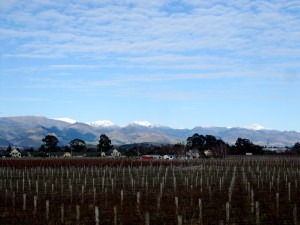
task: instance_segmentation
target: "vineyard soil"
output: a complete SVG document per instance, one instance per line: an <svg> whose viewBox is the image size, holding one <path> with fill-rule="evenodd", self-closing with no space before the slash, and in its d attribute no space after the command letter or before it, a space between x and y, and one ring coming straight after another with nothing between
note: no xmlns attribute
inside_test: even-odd
<svg viewBox="0 0 300 225"><path fill-rule="evenodd" d="M212 224L298 224L298 214L300 203L300 194L298 186L300 182L300 158L287 156L282 157L270 156L237 156L224 159L165 160L146 160L119 158L87 158L55 159L0 159L0 224L112 224L132 225L139 224L171 225L178 224Z"/></svg>

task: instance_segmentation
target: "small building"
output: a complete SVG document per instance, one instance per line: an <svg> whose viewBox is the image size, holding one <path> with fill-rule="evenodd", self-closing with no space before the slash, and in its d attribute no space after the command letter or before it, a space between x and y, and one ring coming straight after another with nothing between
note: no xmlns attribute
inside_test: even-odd
<svg viewBox="0 0 300 225"><path fill-rule="evenodd" d="M21 152L19 150L15 149L14 149L8 154L12 157L17 158L21 158Z"/></svg>
<svg viewBox="0 0 300 225"><path fill-rule="evenodd" d="M200 157L200 153L199 150L195 149L192 149L187 152L186 153L187 157L192 158L199 158Z"/></svg>
<svg viewBox="0 0 300 225"><path fill-rule="evenodd" d="M114 149L111 154L112 157L121 157L121 153L116 149Z"/></svg>
<svg viewBox="0 0 300 225"><path fill-rule="evenodd" d="M152 155L154 159L162 159L162 156L160 155Z"/></svg>
<svg viewBox="0 0 300 225"><path fill-rule="evenodd" d="M246 156L252 156L254 154L250 153L246 153Z"/></svg>
<svg viewBox="0 0 300 225"><path fill-rule="evenodd" d="M146 160L158 160L164 158L162 156L158 155L143 155L142 154L141 159Z"/></svg>
<svg viewBox="0 0 300 225"><path fill-rule="evenodd" d="M141 158L143 160L153 160L154 158L150 155L142 155Z"/></svg>
<svg viewBox="0 0 300 225"><path fill-rule="evenodd" d="M72 154L69 152L51 152L50 155L50 157L57 157L55 158L62 157L66 157L67 158L72 157Z"/></svg>
<svg viewBox="0 0 300 225"><path fill-rule="evenodd" d="M207 157L212 157L213 155L211 150L204 150L204 155Z"/></svg>
<svg viewBox="0 0 300 225"><path fill-rule="evenodd" d="M61 156L64 157L72 157L71 153L70 152L66 152Z"/></svg>
<svg viewBox="0 0 300 225"><path fill-rule="evenodd" d="M175 157L175 155L164 155L162 158L166 160L173 160Z"/></svg>

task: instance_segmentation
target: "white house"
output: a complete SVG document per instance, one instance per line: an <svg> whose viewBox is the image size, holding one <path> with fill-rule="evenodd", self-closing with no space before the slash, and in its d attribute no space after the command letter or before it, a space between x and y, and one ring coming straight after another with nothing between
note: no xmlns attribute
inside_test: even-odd
<svg viewBox="0 0 300 225"><path fill-rule="evenodd" d="M151 156L155 159L162 159L162 156L160 155L153 155Z"/></svg>
<svg viewBox="0 0 300 225"><path fill-rule="evenodd" d="M112 157L121 157L121 154L118 150L114 149L111 154Z"/></svg>
<svg viewBox="0 0 300 225"><path fill-rule="evenodd" d="M71 153L69 152L65 152L62 157L68 157L66 158L72 157Z"/></svg>
<svg viewBox="0 0 300 225"><path fill-rule="evenodd" d="M173 155L165 155L164 154L163 159L170 160L172 160L176 157Z"/></svg>
<svg viewBox="0 0 300 225"><path fill-rule="evenodd" d="M9 153L11 157L17 158L21 158L21 153L16 149L14 149Z"/></svg>
<svg viewBox="0 0 300 225"><path fill-rule="evenodd" d="M213 155L211 150L204 150L204 153L206 157L212 157Z"/></svg>

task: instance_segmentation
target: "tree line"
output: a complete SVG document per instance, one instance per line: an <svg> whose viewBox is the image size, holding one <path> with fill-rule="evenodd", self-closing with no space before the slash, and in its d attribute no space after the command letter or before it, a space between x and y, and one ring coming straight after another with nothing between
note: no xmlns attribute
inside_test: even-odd
<svg viewBox="0 0 300 225"><path fill-rule="evenodd" d="M257 155L270 154L274 154L277 152L271 151L265 151L263 146L258 145L253 143L248 139L238 137L234 145L230 145L226 143L221 139L218 139L212 135L206 135L206 136L196 133L192 136L187 138L187 145L189 149L198 149L201 153L206 149L210 149L215 156L225 156L221 154L241 155L245 155L247 153L251 153ZM296 142L292 148L291 147L289 153L300 154L300 142Z"/></svg>
<svg viewBox="0 0 300 225"><path fill-rule="evenodd" d="M45 143L40 147L40 151L49 153L52 152L60 151L61 149L58 145L59 142L58 138L54 135L47 135L46 137L41 140ZM69 142L69 144L64 147L64 151L69 152L86 152L87 148L85 141L81 139L75 138ZM97 145L97 149L100 153L104 152L104 153L108 151L113 148L113 144L112 146L111 141L106 134L101 134Z"/></svg>
<svg viewBox="0 0 300 225"><path fill-rule="evenodd" d="M127 156L139 156L143 154L170 154L183 155L190 150L196 150L205 157L205 151L209 150L213 157L223 158L227 155L244 155L247 153L251 153L256 155L265 154L271 154L275 152L268 152L264 151L262 146L253 143L248 139L238 137L234 145L230 145L212 135L201 135L196 133L186 139L186 144L181 143L164 145L162 146L146 146L142 144L137 144L130 148L126 149L125 154ZM85 153L90 150L84 140L77 138L70 141L67 145L62 147L58 145L59 141L55 135L50 134L45 136L42 140L43 143L38 150L39 156L49 155L53 152L57 152L61 151L73 153L78 152ZM100 155L109 151L114 147L109 137L105 134L101 134L99 138L98 143L95 149ZM300 142L297 142L291 149L290 153L300 154ZM7 149L8 154L12 150L10 144ZM32 147L30 150L35 151Z"/></svg>

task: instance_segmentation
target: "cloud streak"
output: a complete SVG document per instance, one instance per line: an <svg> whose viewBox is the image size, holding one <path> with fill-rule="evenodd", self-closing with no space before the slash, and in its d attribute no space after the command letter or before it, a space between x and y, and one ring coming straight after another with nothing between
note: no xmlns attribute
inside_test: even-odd
<svg viewBox="0 0 300 225"><path fill-rule="evenodd" d="M215 1L197 3L193 1L184 1L185 4L179 4L177 8L191 9L188 14L187 11L179 12L169 7L170 1L163 1L159 4L153 4L146 12L145 6L137 1L123 2L113 1L104 5L93 1L89 4L96 6L87 8L86 4L73 2L72 4L60 3L59 8L53 9L47 7L56 3L52 1L42 2L38 1L32 3L25 1L23 11L18 10L17 6L11 7L8 14L1 16L1 20L10 21L7 25L14 24L15 26L4 27L0 31L2 39L8 47L12 46L11 39L16 40L14 49L5 54L6 57L52 58L63 57L73 57L78 54L95 59L101 57L108 61L114 58L117 63L136 65L140 61L157 63L154 59L166 55L172 56L164 59L164 66L169 67L179 63L177 59L184 58L183 64L190 60L190 65L194 64L194 58L198 56L220 59L220 51L224 58L234 61L244 57L256 56L269 58L280 57L287 54L291 57L299 57L300 53L295 50L295 46L299 49L299 18L293 13L286 13L293 7L298 7L297 2L272 4L266 1L261 3L257 2L249 4L248 1L242 1L245 5L240 4L226 5L219 4ZM271 53L270 49L277 50Z"/></svg>

